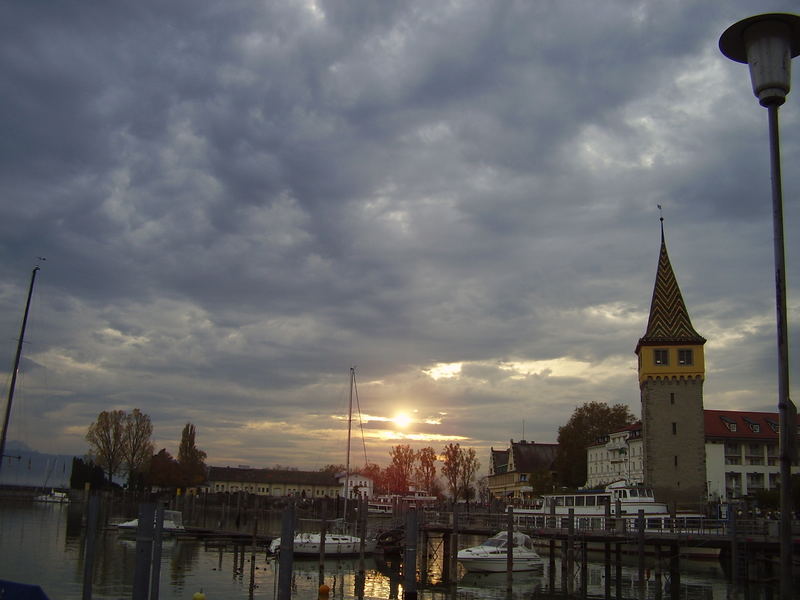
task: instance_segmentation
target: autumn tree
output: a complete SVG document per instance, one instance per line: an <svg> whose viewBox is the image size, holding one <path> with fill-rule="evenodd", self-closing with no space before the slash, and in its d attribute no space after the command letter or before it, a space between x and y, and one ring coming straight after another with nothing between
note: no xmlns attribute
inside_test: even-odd
<svg viewBox="0 0 800 600"><path fill-rule="evenodd" d="M334 476L338 474L346 471L346 466L342 464L329 464L320 469L320 472L328 473Z"/></svg>
<svg viewBox="0 0 800 600"><path fill-rule="evenodd" d="M436 467L435 463L437 459L437 453L432 447L427 447L417 451L417 466L415 472L416 483L424 490L432 494L433 492L436 480Z"/></svg>
<svg viewBox="0 0 800 600"><path fill-rule="evenodd" d="M459 461L458 490L461 498L467 501L473 499L475 491L472 484L477 472L480 467L480 463L478 459L474 448L462 449L460 451Z"/></svg>
<svg viewBox="0 0 800 600"><path fill-rule="evenodd" d="M587 447L596 441L599 437L620 429L633 423L635 419L626 405L618 404L610 407L606 403L590 402L576 408L568 422L564 426L559 427L556 466L560 483L564 486L576 488L585 484L587 479Z"/></svg>
<svg viewBox="0 0 800 600"><path fill-rule="evenodd" d="M442 473L447 483L448 490L453 500L456 501L458 497L459 486L460 462L461 451L460 444L451 442L442 450Z"/></svg>
<svg viewBox="0 0 800 600"><path fill-rule="evenodd" d="M417 453L408 445L399 445L393 447L391 451L392 464L395 486L401 493L407 491L412 480L417 457Z"/></svg>
<svg viewBox="0 0 800 600"><path fill-rule="evenodd" d="M205 466L206 453L196 447L196 430L194 424L188 423L184 427L182 433L177 460L180 467L182 484L187 487L191 487L201 484L206 478L206 464Z"/></svg>
<svg viewBox="0 0 800 600"><path fill-rule="evenodd" d="M128 487L134 487L137 479L141 480L141 476L147 469L154 450L151 438L153 429L150 417L136 408L129 414L125 415L123 430L122 455L122 466L128 477Z"/></svg>
<svg viewBox="0 0 800 600"><path fill-rule="evenodd" d="M102 467L109 482L113 481L112 477L120 471L124 458L125 410L113 410L111 411L102 411L88 429L85 438L89 445L89 456L94 463Z"/></svg>
<svg viewBox="0 0 800 600"><path fill-rule="evenodd" d="M151 458L149 470L145 478L145 484L149 486L172 487L177 487L180 483L182 477L180 465L178 463L166 449L162 449Z"/></svg>
<svg viewBox="0 0 800 600"><path fill-rule="evenodd" d="M373 493L378 494L388 493L386 488L385 477L383 471L379 465L375 463L369 463L359 469L359 473L369 478L373 481Z"/></svg>

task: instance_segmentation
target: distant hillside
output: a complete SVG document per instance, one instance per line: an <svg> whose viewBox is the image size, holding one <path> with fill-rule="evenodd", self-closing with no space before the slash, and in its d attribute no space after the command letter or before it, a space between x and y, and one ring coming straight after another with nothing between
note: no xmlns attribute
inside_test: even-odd
<svg viewBox="0 0 800 600"><path fill-rule="evenodd" d="M71 474L73 455L65 455L43 454L31 449L20 443L11 441L6 445L4 462L0 471L0 484L5 485L68 488Z"/></svg>

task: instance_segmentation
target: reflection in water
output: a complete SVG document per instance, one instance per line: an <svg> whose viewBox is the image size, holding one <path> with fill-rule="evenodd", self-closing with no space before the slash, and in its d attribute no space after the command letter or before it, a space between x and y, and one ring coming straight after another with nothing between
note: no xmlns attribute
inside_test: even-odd
<svg viewBox="0 0 800 600"><path fill-rule="evenodd" d="M39 505L2 503L0 509L0 578L41 585L51 598L78 600L82 595L84 531L81 527L81 505ZM276 597L276 564L260 549L254 554L249 545L181 538L165 538L162 551L160 598L164 600L183 599L202 589L209 600L226 599L271 600ZM421 582L418 587L419 600L520 600L557 594L563 586L560 557L543 554L545 564L542 572L514 573L512 591L507 594L505 574L467 574L459 567L449 583L443 568L443 545L441 539L432 538L428 550L430 561L426 569L417 564ZM343 600L398 600L402 598L403 578L400 557L371 557L365 561L363 577L359 575L358 559L327 560L324 565L324 581L331 589L330 599ZM94 564L93 598L101 600L131 597L136 554L134 540L121 538L115 528L99 527ZM738 587L728 584L719 563L681 561L680 598L687 600L759 599L770 597L763 586L751 586L746 594ZM624 599L666 600L672 594L668 568L657 569L652 559L648 562L645 580L640 583L636 557L628 557L624 563L619 587ZM294 564L292 583L294 598L316 598L319 584L319 564L317 560L297 559ZM603 597L606 585L602 556L590 557L587 572L587 592L590 597ZM580 590L580 565L570 577L577 594ZM474 545L475 539L463 535L459 546ZM616 596L617 582L612 580L611 593Z"/></svg>

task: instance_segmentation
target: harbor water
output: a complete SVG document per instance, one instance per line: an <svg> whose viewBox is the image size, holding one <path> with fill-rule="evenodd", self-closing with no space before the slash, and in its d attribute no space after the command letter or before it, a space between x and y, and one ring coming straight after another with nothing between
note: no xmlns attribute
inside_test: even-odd
<svg viewBox="0 0 800 600"><path fill-rule="evenodd" d="M57 505L5 502L0 504L0 579L39 585L52 600L77 600L82 598L85 532L81 505ZM195 592L203 591L207 600L254 599L272 600L277 597L276 563L260 548L186 537L165 539L161 555L159 597L163 600L190 599ZM546 550L541 551L544 563L540 571L516 573L509 593L505 573L482 575L458 571L452 584L442 582L443 546L441 538L432 538L428 549L429 561L427 569L419 568L418 598L422 600L443 599L515 599L565 597L567 589L580 590L579 572L562 576L560 558L551 564ZM327 560L324 565L324 582L331 588L330 599L403 599L403 578L398 560L377 556L366 559L364 577L358 577L359 559ZM135 540L120 535L114 528L101 528L96 542L92 594L97 599L132 598L135 565ZM688 600L767 599L777 596L774 584L762 583L745 586L728 582L720 562L682 560L679 597ZM675 597L670 586L668 569L661 570L649 562L645 578L640 582L636 560L633 556L623 567L621 582L611 581L612 598L626 598L669 599ZM292 579L292 598L317 599L319 580L319 560L295 560ZM596 598L603 597L606 586L602 556L590 557L586 570L587 596ZM482 538L460 536L459 547L477 544Z"/></svg>

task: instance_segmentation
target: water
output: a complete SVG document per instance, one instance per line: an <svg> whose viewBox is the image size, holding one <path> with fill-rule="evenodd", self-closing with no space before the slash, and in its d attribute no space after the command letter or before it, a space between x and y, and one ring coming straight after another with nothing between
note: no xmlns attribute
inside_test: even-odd
<svg viewBox="0 0 800 600"><path fill-rule="evenodd" d="M83 535L80 504L72 506L1 503L0 508L0 579L40 585L52 600L76 600L82 597L83 561ZM231 544L214 546L195 539L171 539L164 542L161 565L160 596L162 600L187 599L202 589L208 600L229 599L272 599L276 597L275 564L260 550L251 569L251 549L235 552ZM428 572L428 584L418 588L420 600L517 599L563 597L560 560L551 576L547 556L541 572L515 573L512 593L507 596L505 574L480 575L460 572L457 586L441 584L441 539L432 539L430 553L432 560ZM331 589L330 599L390 600L403 598L402 579L396 566L377 557L366 561L366 575L362 583L356 580L358 559L328 560L325 566L325 582ZM114 529L106 529L98 536L92 598L101 599L131 598L135 563L135 541L120 536ZM684 560L681 564L681 598L689 600L755 599L776 597L776 589L752 585L747 589L728 583L721 567L716 561L691 562ZM664 573L660 587L656 581L653 564L649 564L647 578L640 587L635 557L623 569L622 598L670 599L668 574ZM293 598L315 599L318 591L318 560L296 560L293 578ZM588 592L591 597L602 597L605 588L604 567L599 556L588 565ZM474 545L481 539L462 535L460 546ZM617 584L613 581L611 594L615 596ZM576 590L579 581L576 573L573 582Z"/></svg>

